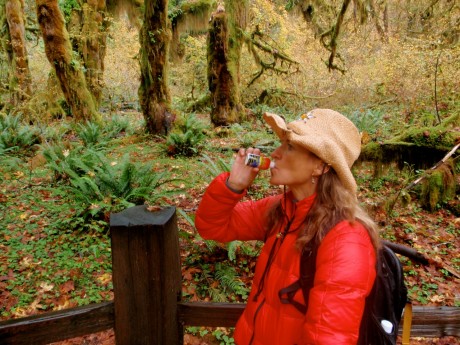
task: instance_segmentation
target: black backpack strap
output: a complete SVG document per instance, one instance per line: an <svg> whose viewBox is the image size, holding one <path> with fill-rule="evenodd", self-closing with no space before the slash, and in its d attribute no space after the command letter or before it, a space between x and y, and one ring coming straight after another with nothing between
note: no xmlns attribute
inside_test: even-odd
<svg viewBox="0 0 460 345"><path fill-rule="evenodd" d="M283 304L291 304L303 314L306 314L309 298L309 293L313 285L316 268L317 244L314 238L303 250L301 254L300 269L300 275L299 279L290 285L280 290L278 293L280 300ZM295 295L299 289L302 289L305 303L304 305L294 300Z"/></svg>
<svg viewBox="0 0 460 345"><path fill-rule="evenodd" d="M300 280L297 280L292 284L280 290L279 291L278 293L281 303L286 304L291 304L303 314L305 314L307 310L307 306L294 300L293 298L296 292L300 289L301 289Z"/></svg>

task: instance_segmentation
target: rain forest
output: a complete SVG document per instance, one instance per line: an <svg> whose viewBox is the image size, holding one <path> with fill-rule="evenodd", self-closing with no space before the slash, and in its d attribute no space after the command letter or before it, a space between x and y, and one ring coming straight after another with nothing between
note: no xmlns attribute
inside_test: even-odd
<svg viewBox="0 0 460 345"><path fill-rule="evenodd" d="M7 322L114 301L111 216L142 204L151 213L175 207L180 259L180 300L189 302L246 303L251 287L256 261L263 244L258 241L220 243L201 238L194 225L195 214L207 185L220 173L229 171L239 148L257 147L267 157L280 143L263 118L264 112L276 113L291 122L314 108L335 109L353 122L361 134L361 153L352 170L358 186L357 199L379 226L381 238L416 252L425 259L422 263L409 256L400 256L409 297L414 307L443 307L456 313L451 325L429 335L411 336L411 344L460 344L460 193L460 0L0 0L0 344ZM183 326L183 344L190 345L234 344L233 327ZM270 170L261 171L243 200L254 200L284 192L282 187L269 185ZM116 332L109 326L103 331L58 341L52 344L116 344Z"/></svg>

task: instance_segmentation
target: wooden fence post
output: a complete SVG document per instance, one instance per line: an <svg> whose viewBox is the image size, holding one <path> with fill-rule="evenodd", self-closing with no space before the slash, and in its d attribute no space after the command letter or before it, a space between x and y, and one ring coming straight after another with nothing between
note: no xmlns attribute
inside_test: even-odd
<svg viewBox="0 0 460 345"><path fill-rule="evenodd" d="M110 216L110 223L113 272L115 319L115 336L117 345L174 345L183 343L183 332L182 327L178 321L177 306L181 293L181 276L177 221L174 207L168 207L156 212L149 212L145 206L136 206Z"/></svg>

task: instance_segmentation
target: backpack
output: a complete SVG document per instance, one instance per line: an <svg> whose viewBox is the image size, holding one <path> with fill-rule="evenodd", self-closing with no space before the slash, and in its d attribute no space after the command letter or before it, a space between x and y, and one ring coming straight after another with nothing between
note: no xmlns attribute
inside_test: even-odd
<svg viewBox="0 0 460 345"><path fill-rule="evenodd" d="M395 345L401 319L404 308L408 301L407 294L401 262L387 243L383 242L380 250L377 256L376 269L376 278L372 289L365 302L365 306L359 332L358 345ZM309 292L313 285L316 266L317 245L314 239L302 251L300 267L300 277L297 281L285 288L279 291L279 296L282 303L287 303L291 304L301 312L305 314L307 310L309 296ZM293 299L294 295L300 289L302 289L305 305L298 302ZM383 327L388 327L386 332ZM382 326L382 320L385 320Z"/></svg>

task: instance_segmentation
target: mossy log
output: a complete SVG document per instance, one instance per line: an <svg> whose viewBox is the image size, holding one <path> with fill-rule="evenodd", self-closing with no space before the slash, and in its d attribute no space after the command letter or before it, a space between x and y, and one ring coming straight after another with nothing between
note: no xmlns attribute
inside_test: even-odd
<svg viewBox="0 0 460 345"><path fill-rule="evenodd" d="M451 200L455 196L456 190L455 168L453 160L449 160L432 171L428 175L424 180L421 187L420 199L423 207L433 212L438 207L440 203Z"/></svg>
<svg viewBox="0 0 460 345"><path fill-rule="evenodd" d="M376 142L372 141L363 145L360 157L360 161L370 161L382 164L396 163L401 170L407 162L416 169L424 169L431 166L443 158L455 145L460 139L460 120L459 122L460 114L455 114L445 120L442 124L432 127L416 128L412 128L384 142Z"/></svg>
<svg viewBox="0 0 460 345"><path fill-rule="evenodd" d="M416 169L430 169L414 183L404 187L394 198L387 200L387 208L391 210L399 197L404 200L408 195L406 191L421 182L418 194L422 207L433 212L440 205L451 201L455 195L458 184L456 176L459 170L458 155L456 156L460 141L459 114L454 114L438 126L421 128L413 128L385 142L369 142L363 146L359 161L374 161L374 177L380 177L384 166L395 163L400 170L407 164Z"/></svg>

